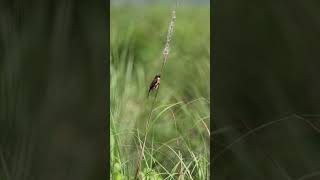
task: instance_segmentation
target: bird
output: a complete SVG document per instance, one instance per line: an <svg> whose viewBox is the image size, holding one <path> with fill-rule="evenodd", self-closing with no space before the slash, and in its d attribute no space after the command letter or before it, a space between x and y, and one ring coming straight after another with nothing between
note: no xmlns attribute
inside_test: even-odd
<svg viewBox="0 0 320 180"><path fill-rule="evenodd" d="M151 83L149 87L148 96L149 97L150 92L158 88L160 84L160 75L156 75Z"/></svg>

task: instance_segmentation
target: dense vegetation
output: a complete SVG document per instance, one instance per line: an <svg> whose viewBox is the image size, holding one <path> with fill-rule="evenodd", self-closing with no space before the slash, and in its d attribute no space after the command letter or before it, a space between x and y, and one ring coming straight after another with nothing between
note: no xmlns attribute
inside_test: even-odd
<svg viewBox="0 0 320 180"><path fill-rule="evenodd" d="M149 114L152 110L151 122L147 139L140 175L148 179L175 179L184 177L186 179L209 179L209 173L210 95L210 38L209 7L193 7L179 6L176 13L177 17L174 29L173 38L170 44L170 51L167 63L161 76L161 82L154 108L152 109L152 102L155 92L147 99L147 92L149 84L156 74L160 71L162 60L161 56L164 46L171 15L171 6L147 6L139 7L119 6L111 8L110 63L111 82L110 87L111 117L110 124L111 130L110 134L111 142L111 173L112 179L125 179L134 177L145 131L145 127Z"/></svg>

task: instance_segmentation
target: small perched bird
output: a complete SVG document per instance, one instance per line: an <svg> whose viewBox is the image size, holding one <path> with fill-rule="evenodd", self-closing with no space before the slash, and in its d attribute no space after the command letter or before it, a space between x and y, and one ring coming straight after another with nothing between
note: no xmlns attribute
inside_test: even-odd
<svg viewBox="0 0 320 180"><path fill-rule="evenodd" d="M150 93L150 92L158 88L160 84L160 75L156 75L154 79L150 85L148 93L148 98Z"/></svg>

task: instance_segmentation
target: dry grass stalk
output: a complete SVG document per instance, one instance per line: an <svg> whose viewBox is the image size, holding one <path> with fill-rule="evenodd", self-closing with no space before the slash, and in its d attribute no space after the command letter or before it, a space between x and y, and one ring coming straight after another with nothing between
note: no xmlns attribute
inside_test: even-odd
<svg viewBox="0 0 320 180"><path fill-rule="evenodd" d="M167 34L167 37L164 49L162 54L163 56L163 61L159 75L163 73L162 72L167 61L168 56L169 54L170 42L172 38L174 28L174 24L176 19L176 5L173 11L172 10L172 15L171 22L170 22ZM149 128L149 123L151 119L151 116L153 109L158 93L160 86L159 87L157 90L155 97L154 97L150 112L148 120L146 124L144 141L143 142L139 158L135 175L135 180L137 179L141 168L141 163L144 156L144 152L145 146L146 141Z"/></svg>

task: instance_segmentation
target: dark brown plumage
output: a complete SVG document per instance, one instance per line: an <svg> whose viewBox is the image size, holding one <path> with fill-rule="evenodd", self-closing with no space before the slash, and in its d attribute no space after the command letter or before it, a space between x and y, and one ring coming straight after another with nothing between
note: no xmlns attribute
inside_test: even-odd
<svg viewBox="0 0 320 180"><path fill-rule="evenodd" d="M156 75L152 82L151 83L149 87L148 96L149 97L150 92L158 88L160 84L160 75Z"/></svg>

